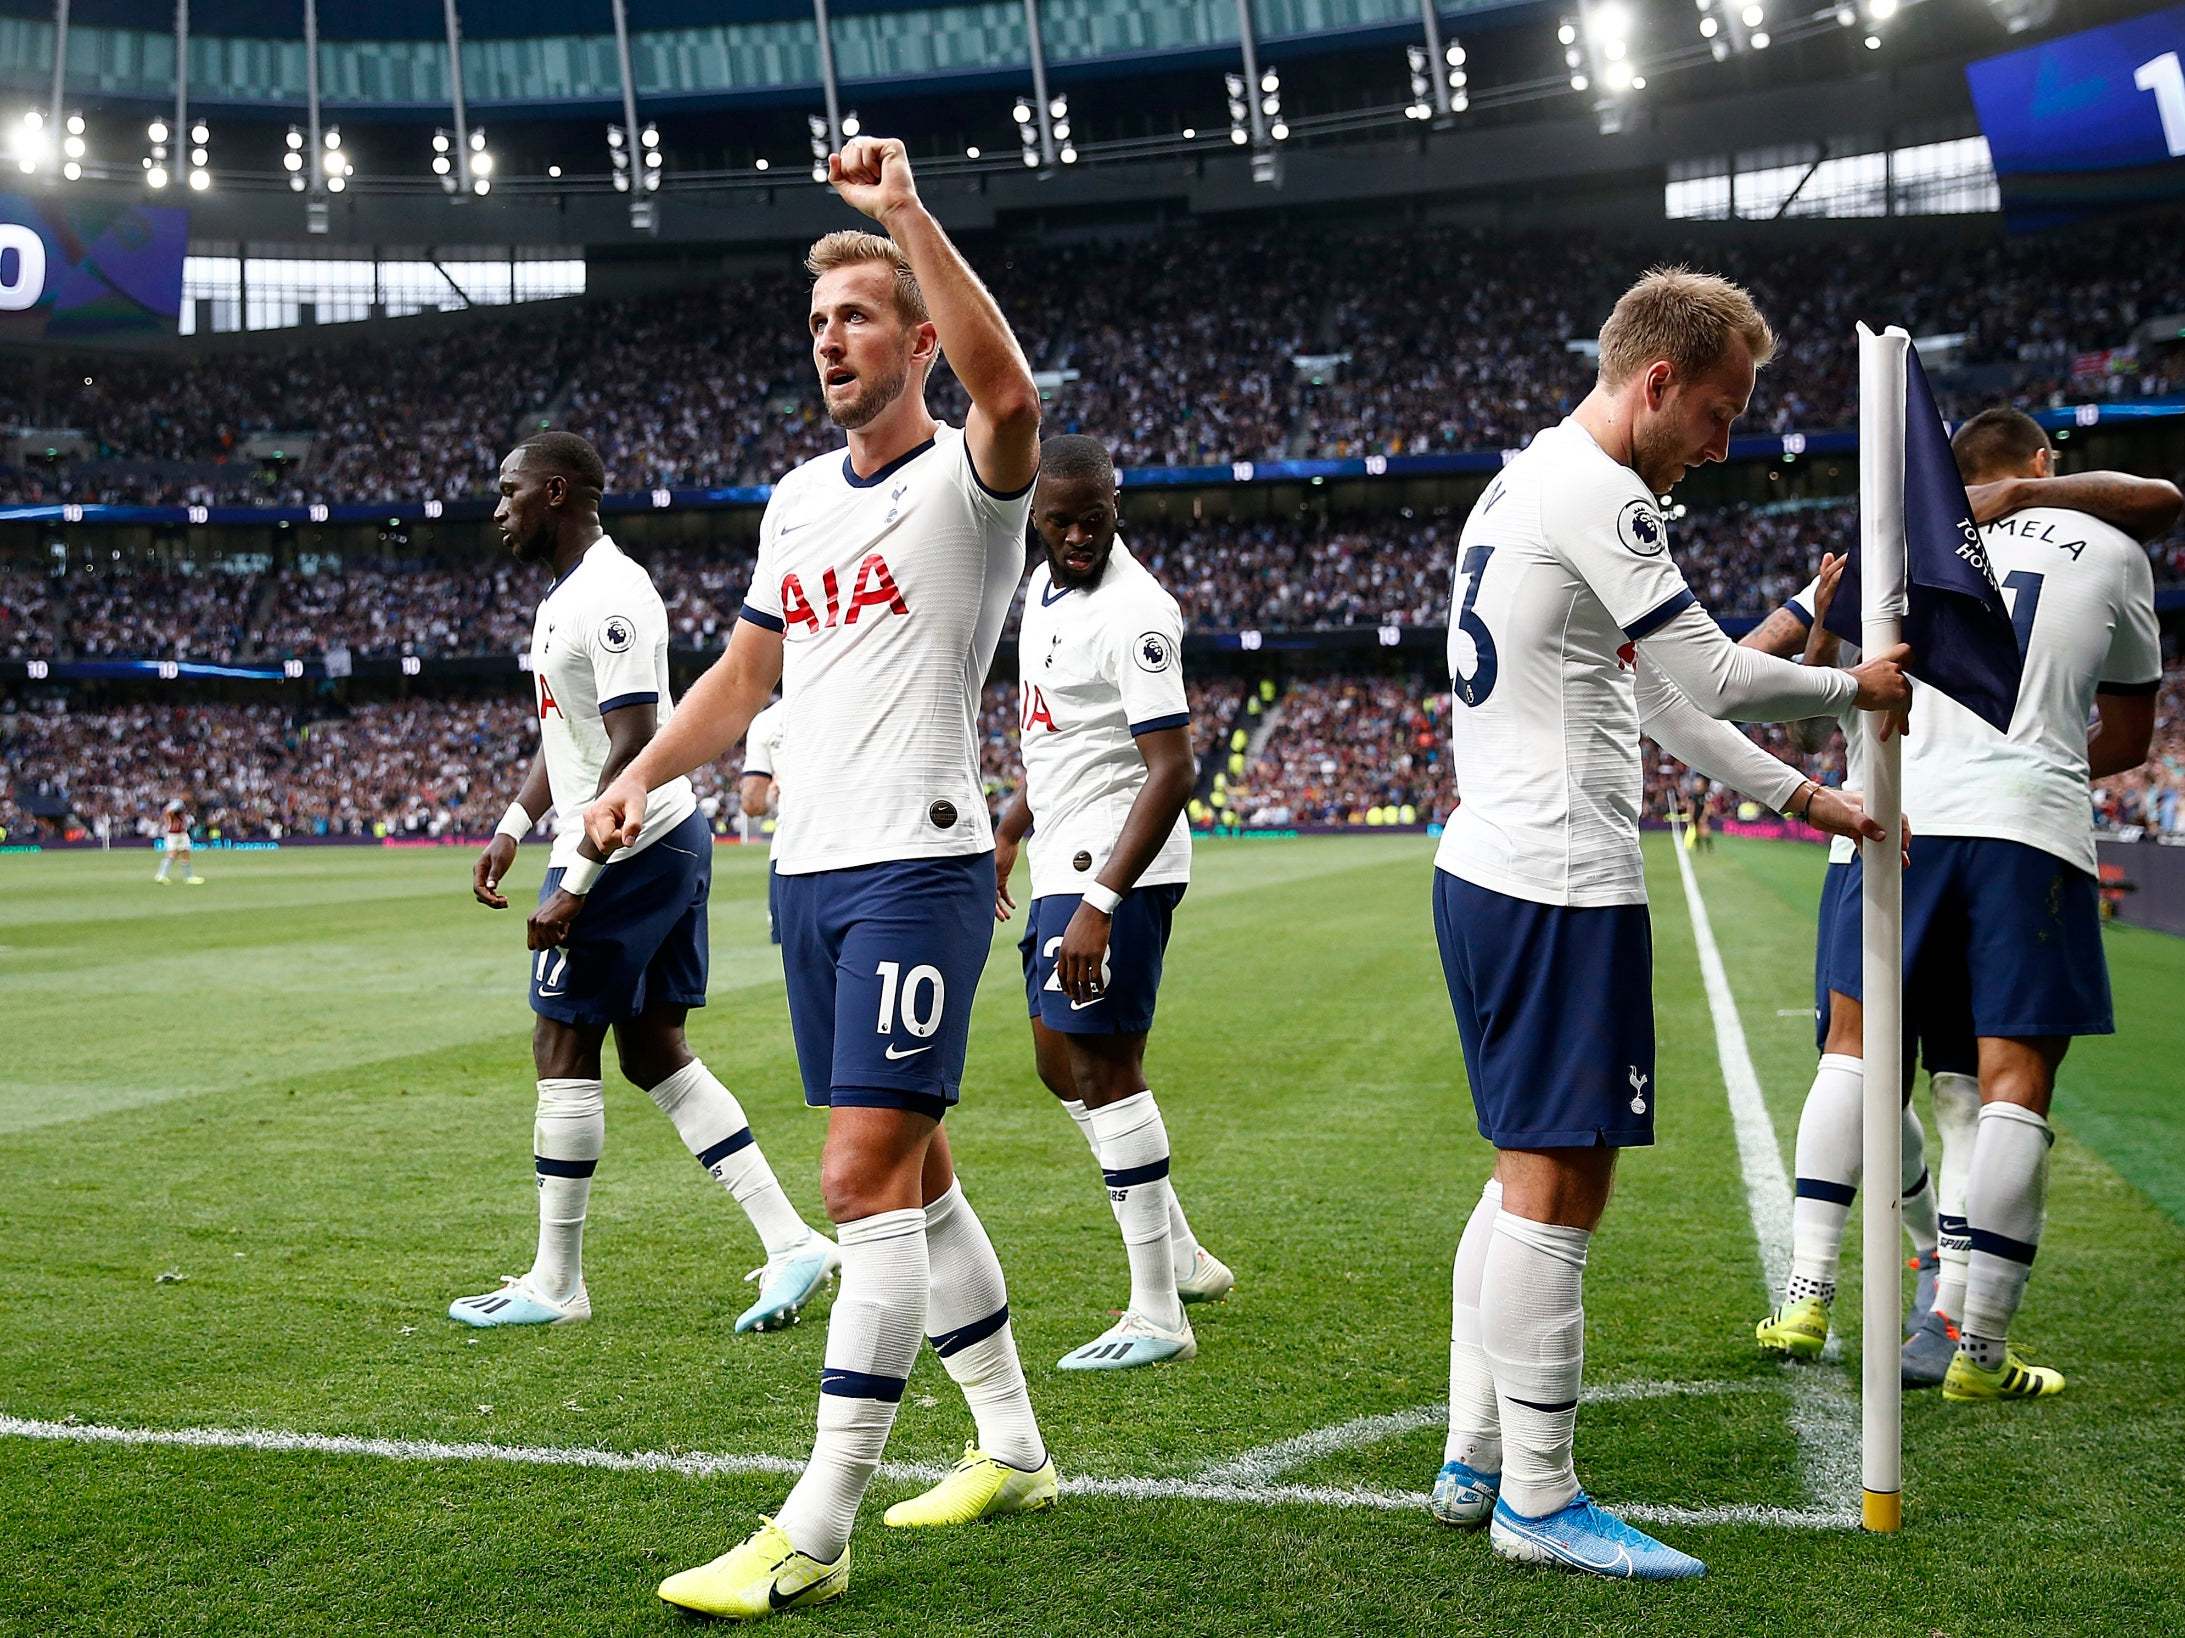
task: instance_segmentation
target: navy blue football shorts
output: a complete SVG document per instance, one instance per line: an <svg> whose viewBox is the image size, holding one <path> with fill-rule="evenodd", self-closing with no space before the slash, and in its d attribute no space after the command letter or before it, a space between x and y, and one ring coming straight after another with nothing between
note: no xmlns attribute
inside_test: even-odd
<svg viewBox="0 0 2185 1638"><path fill-rule="evenodd" d="M1903 1021L1907 1095L1912 1068L1923 1063L1928 1073L1977 1074L1977 1055L1963 961L1930 959L1917 972L1907 969ZM1825 1051L1829 1025L1830 970L1844 966L1856 974L1862 966L1860 880L1854 860L1829 865L1823 885L1817 932L1815 971L1815 1050ZM1924 863L1929 842L1915 844Z"/></svg>
<svg viewBox="0 0 2185 1638"><path fill-rule="evenodd" d="M1062 991L1055 972L1057 954L1070 921L1082 902L1082 895L1056 894L1032 900L1025 932L1018 945L1024 973L1029 1014L1056 1032L1086 1035L1141 1035L1150 1032L1175 908L1185 894L1186 884L1176 883L1137 888L1120 900L1112 919L1101 994L1091 1002L1074 1002Z"/></svg>
<svg viewBox="0 0 2185 1638"><path fill-rule="evenodd" d="M610 862L601 871L561 946L531 953L530 1004L539 1015L580 1027L628 1022L655 1006L704 1007L709 957L707 908L712 864L712 837L703 817L695 812L639 853ZM565 870L549 869L539 891L541 906L558 890Z"/></svg>
<svg viewBox="0 0 2185 1638"><path fill-rule="evenodd" d="M1909 998L1920 985L1956 983L1964 988L1973 1036L2017 1039L2114 1033L2113 1014L2100 921L2097 878L2036 847L2002 838L1916 837L1903 881L1904 960ZM1853 998L1862 996L1861 952L1855 936L1833 941L1828 966L1828 987ZM1863 865L1856 860L1846 870L1854 931Z"/></svg>
<svg viewBox="0 0 2185 1638"><path fill-rule="evenodd" d="M974 996L990 950L994 924L994 860L990 851L972 855L886 862L841 870L779 875L776 892L790 1019L807 1105L900 1108L941 1118L959 1096Z"/></svg>
<svg viewBox="0 0 2185 1638"><path fill-rule="evenodd" d="M1567 907L1542 904L1483 888L1438 869L1434 872L1433 907L1436 932L1481 1134L1500 1149L1647 1146L1655 1140L1655 1040L1651 998L1651 928L1646 906Z"/></svg>

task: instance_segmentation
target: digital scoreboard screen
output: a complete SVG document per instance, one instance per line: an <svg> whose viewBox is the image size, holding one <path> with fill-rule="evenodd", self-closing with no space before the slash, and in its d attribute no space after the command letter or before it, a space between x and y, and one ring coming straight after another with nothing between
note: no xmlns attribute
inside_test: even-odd
<svg viewBox="0 0 2185 1638"><path fill-rule="evenodd" d="M73 201L0 193L0 341L72 340L175 330L181 302L188 212L180 208Z"/></svg>
<svg viewBox="0 0 2185 1638"><path fill-rule="evenodd" d="M2144 15L1967 65L1969 85L2013 225L2034 228L2100 212L2185 198L2185 5L2172 5Z"/></svg>

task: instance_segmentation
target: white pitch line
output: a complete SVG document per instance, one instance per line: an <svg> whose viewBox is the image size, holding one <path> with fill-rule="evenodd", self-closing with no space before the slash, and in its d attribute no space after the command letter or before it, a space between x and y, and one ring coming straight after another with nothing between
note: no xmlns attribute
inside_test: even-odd
<svg viewBox="0 0 2185 1638"><path fill-rule="evenodd" d="M1786 1287L1791 1257L1792 1188L1698 883L1683 847L1674 848L1715 1033L1718 1056L1731 1112L1750 1218L1759 1249L1769 1298ZM1833 1372L1785 1365L1782 1377L1791 1394L1790 1424L1798 1446L1803 1480L1811 1502L1821 1510L1851 1509L1858 1498L1859 1406Z"/></svg>
<svg viewBox="0 0 2185 1638"><path fill-rule="evenodd" d="M1421 1428L1446 1425L1447 1404L1437 1403L1364 1416L1254 1448L1207 1468L1198 1477L1202 1482L1220 1484L1266 1483L1282 1474L1342 1450L1378 1443ZM1582 1404L1593 1405L1683 1396L1704 1397L1755 1392L1784 1392L1786 1384L1774 1379L1683 1381L1643 1379L1599 1385L1582 1390Z"/></svg>
<svg viewBox="0 0 2185 1638"><path fill-rule="evenodd" d="M0 1415L0 1437L80 1444L310 1454L414 1462L485 1462L668 1474L695 1478L750 1475L794 1476L804 1469L802 1460L766 1455L615 1451L578 1447L523 1447L482 1442L396 1439L274 1430L207 1427L157 1429L31 1419ZM1424 1510L1425 1495L1360 1487L1282 1485L1132 1477L1072 1477L1061 1484L1066 1495L1142 1502L1197 1501L1257 1506L1294 1505L1407 1512ZM1620 1508L1624 1516L1648 1522L1695 1525L1760 1525L1797 1528L1838 1528L1848 1523L1838 1516L1767 1507L1685 1508L1641 1506ZM943 1470L922 1464L887 1462L879 1470L881 1478L902 1483L931 1484Z"/></svg>

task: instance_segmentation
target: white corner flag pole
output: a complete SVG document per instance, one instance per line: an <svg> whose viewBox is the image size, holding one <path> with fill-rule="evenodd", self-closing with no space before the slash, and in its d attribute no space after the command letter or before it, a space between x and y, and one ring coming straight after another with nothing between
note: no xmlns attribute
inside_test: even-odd
<svg viewBox="0 0 2185 1638"><path fill-rule="evenodd" d="M1862 1280L1862 1524L1868 1531L1895 1532L1902 1522L1900 1221L1901 1217L1902 973L1901 743L1880 738L1881 713L1864 713L1866 810L1884 831L1884 841L1862 841L1863 1133ZM1861 647L1869 658L1900 642L1907 602L1907 550L1904 526L1907 332L1894 326L1877 336L1859 325L1859 385Z"/></svg>

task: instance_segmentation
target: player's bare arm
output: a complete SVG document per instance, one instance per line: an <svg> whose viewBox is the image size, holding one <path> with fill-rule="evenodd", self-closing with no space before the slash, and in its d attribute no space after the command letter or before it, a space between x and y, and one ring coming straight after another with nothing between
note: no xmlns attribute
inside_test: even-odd
<svg viewBox="0 0 2185 1638"><path fill-rule="evenodd" d="M601 719L610 740L600 779L600 789L603 793L642 751L654 735L657 724L657 706L652 700L608 710ZM552 948L566 940L570 926L585 904L585 895L560 888L530 916L528 924L528 947L533 950ZM578 844L578 857L603 864L612 848L602 849L588 832ZM634 828L627 840L635 841Z"/></svg>
<svg viewBox="0 0 2185 1638"><path fill-rule="evenodd" d="M652 737L625 767L611 758L608 769L620 769L585 812L586 847L609 850L634 843L642 828L648 792L719 757L743 739L752 718L767 704L781 676L783 636L747 620L737 621L726 652L692 686L666 728Z"/></svg>
<svg viewBox="0 0 2185 1638"><path fill-rule="evenodd" d="M1020 776L1018 787L995 828L996 921L1009 921L1017 905L1008 886L1023 840L1030 830L1033 818L1028 798L1028 783Z"/></svg>
<svg viewBox="0 0 2185 1638"><path fill-rule="evenodd" d="M2156 694L2146 691L2123 692L2098 689L2095 698L2095 724L2088 738L2089 779L2097 779L2139 768L2148 758L2155 726Z"/></svg>
<svg viewBox="0 0 2185 1638"><path fill-rule="evenodd" d="M474 861L473 888L475 901L490 908L507 909L509 902L497 889L513 864L518 850L518 838L503 830L498 832ZM515 801L532 824L551 806L546 759L542 749L534 758Z"/></svg>
<svg viewBox="0 0 2185 1638"><path fill-rule="evenodd" d="M2145 543L2170 531L2185 508L2185 497L2173 482L2112 471L2097 471L2049 476L2010 476L1967 487L1975 523L1982 524L2035 505L2084 512Z"/></svg>
<svg viewBox="0 0 2185 1638"><path fill-rule="evenodd" d="M1196 771L1186 725L1140 734L1135 741L1148 770L1109 857L1095 879L1119 895L1130 891L1167 842L1194 784ZM1113 918L1089 903L1081 903L1069 922L1056 958L1058 981L1065 994L1080 1003L1097 999Z"/></svg>
<svg viewBox="0 0 2185 1638"><path fill-rule="evenodd" d="M773 782L770 774L746 774L739 781L739 804L741 812L748 818L763 818L769 809Z"/></svg>
<svg viewBox="0 0 2185 1638"><path fill-rule="evenodd" d="M919 198L904 144L896 139L859 137L829 159L830 180L844 201L881 224L908 259L926 300L942 351L973 402L964 432L973 464L983 483L999 493L1013 493L1034 481L1038 463L1039 393L1025 356L996 302Z"/></svg>

